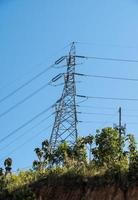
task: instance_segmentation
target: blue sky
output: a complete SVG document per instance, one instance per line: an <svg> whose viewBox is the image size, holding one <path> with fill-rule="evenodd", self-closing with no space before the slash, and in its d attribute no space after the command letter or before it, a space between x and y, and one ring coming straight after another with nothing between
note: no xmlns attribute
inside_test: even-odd
<svg viewBox="0 0 138 200"><path fill-rule="evenodd" d="M67 54L69 50L69 45L72 41L81 42L76 44L77 55L109 57L128 59L138 59L138 28L137 24L138 18L138 4L136 0L118 0L114 1L106 0L67 0L52 0L0 0L0 98L2 98L47 67L60 57ZM79 135L84 135L95 132L96 129L105 126L112 126L112 124L118 122L118 107L122 105L122 112L123 122L127 124L127 133L133 132L138 140L138 127L137 122L138 102L118 101L90 99L80 105L82 106L78 111L100 113L95 115L79 115L78 119L86 122L78 124ZM46 121L33 129L31 128L45 117L49 116L54 110L50 110L46 114L18 132L10 138L0 144L0 164L2 165L4 159L8 156L12 157L14 170L26 167L31 166L33 159L35 159L34 148L40 146L42 140L50 136L54 117L50 118ZM55 87L49 86L47 88L20 106L0 118L1 130L0 138L4 137L30 119L35 115L51 105L60 97L62 90L62 86ZM77 93L92 96L119 97L126 98L138 98L138 83L129 81L121 81L91 78L85 78L79 77L77 80ZM116 62L93 60L79 60L76 62L84 64L76 66L76 71L81 73L98 75L128 77L129 78L138 78L138 63ZM27 96L47 82L53 77L58 74L65 71L65 67L58 69L52 69L18 93L0 104L0 114ZM89 121L94 121L90 123L85 123ZM50 125L50 129L45 129ZM64 82L60 79L59 83ZM91 106L87 109L85 106Z"/></svg>

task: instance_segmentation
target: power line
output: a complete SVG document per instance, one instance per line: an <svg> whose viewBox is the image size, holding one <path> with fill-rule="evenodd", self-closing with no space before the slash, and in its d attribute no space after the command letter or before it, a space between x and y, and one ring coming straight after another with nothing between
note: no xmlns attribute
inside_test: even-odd
<svg viewBox="0 0 138 200"><path fill-rule="evenodd" d="M106 47L104 46L109 47L122 48L132 48L130 49L134 48L138 48L138 46L134 46L128 45L127 47L127 45L113 44L105 43L107 44L102 43L90 42L78 42L80 41L76 42L78 41L74 42L77 44L87 45L96 46L102 46Z"/></svg>
<svg viewBox="0 0 138 200"><path fill-rule="evenodd" d="M101 113L87 112L77 112L78 114L82 114L86 115L84 114L89 115L99 115L110 116L114 116L114 114L105 113ZM128 114L123 114L123 116L128 117L138 117L138 115Z"/></svg>
<svg viewBox="0 0 138 200"><path fill-rule="evenodd" d="M26 82L24 83L20 86L14 90L4 97L0 99L0 103L1 103L9 98L14 95L22 89L27 86L35 80L37 79L45 73L50 69L51 69L52 66L54 66L54 64L50 66L39 73L32 78Z"/></svg>
<svg viewBox="0 0 138 200"><path fill-rule="evenodd" d="M24 103L31 98L44 89L52 82L50 80L49 82L43 85L38 89L36 90L32 93L20 101L18 102L14 105L9 108L5 111L1 113L0 114L0 118L4 116L10 112L11 111L18 107L20 105Z"/></svg>
<svg viewBox="0 0 138 200"><path fill-rule="evenodd" d="M9 83L5 83L2 87L1 85L0 89L1 90L10 86L17 82L19 80L20 80L24 77L29 74L32 74L33 73L32 68L31 66L31 69L29 71L22 74L21 77L18 77L13 80L8 82ZM42 66L41 62L40 64L36 64L32 67L41 66Z"/></svg>
<svg viewBox="0 0 138 200"><path fill-rule="evenodd" d="M53 104L53 105L39 113L29 120L14 130L9 133L9 134L4 137L0 139L0 143L1 143L16 133L25 127L38 118L42 115L44 114L54 106L56 104Z"/></svg>
<svg viewBox="0 0 138 200"><path fill-rule="evenodd" d="M111 107L107 107L95 106L85 105L78 106L80 105L78 105L76 106L80 107L84 108L82 107L87 108L99 109L112 110L116 110L116 108Z"/></svg>
<svg viewBox="0 0 138 200"><path fill-rule="evenodd" d="M0 149L0 151L2 151L8 148L8 147L19 139L26 134L32 130L37 127L41 124L52 116L55 112L54 112L48 116L44 118L40 121L38 121L40 122L30 128L26 131L21 134L17 137L15 138L3 147Z"/></svg>
<svg viewBox="0 0 138 200"><path fill-rule="evenodd" d="M87 120L89 121L85 120L87 121L81 121L79 122L86 123L99 123L100 124L105 122L102 121L91 121ZM110 123L114 123L112 122L107 122Z"/></svg>
<svg viewBox="0 0 138 200"><path fill-rule="evenodd" d="M77 56L75 57L79 57L87 59L103 60L109 61L120 62L136 63L138 63L138 60L132 59L123 59L119 58L105 57L104 57L90 56Z"/></svg>
<svg viewBox="0 0 138 200"><path fill-rule="evenodd" d="M103 122L104 121L95 121L91 120L93 121L89 120L85 121L87 120L83 121L79 121L81 122L88 123L97 123L101 124L102 123L101 127L100 125L100 129L104 126L106 125L104 124L112 123L113 125L113 122L107 121L107 120ZM111 117L110 116L109 120L113 120L116 116L116 113L112 114L114 115L110 115Z"/></svg>
<svg viewBox="0 0 138 200"><path fill-rule="evenodd" d="M99 109L102 110L100 109L107 110L117 110L117 107L108 107L98 106L84 105L75 105L78 106L80 108L88 108ZM126 110L126 108L125 108L122 109L126 111L133 111L138 112L138 109L133 109L135 108L131 109L133 108L127 108L128 109ZM86 98L86 100L87 100L87 99ZM126 115L125 114L125 116L126 116Z"/></svg>
<svg viewBox="0 0 138 200"><path fill-rule="evenodd" d="M88 123L89 125L89 123L92 124L100 124L98 125L103 124L98 128L96 129L103 129L101 128L105 127L106 124L113 124L113 122L108 121L102 122L104 121L88 121L84 120L86 121L79 121L86 124Z"/></svg>
<svg viewBox="0 0 138 200"><path fill-rule="evenodd" d="M17 88L4 97L0 99L0 103L1 103L18 92L22 89L28 85L41 76L46 73L49 69L54 68L55 64L56 66L56 61L55 63L51 65L47 68L46 68L42 71L34 76L34 77L27 81ZM69 46L71 44L69 44L64 47L59 50L62 50Z"/></svg>
<svg viewBox="0 0 138 200"><path fill-rule="evenodd" d="M129 81L133 81L138 82L138 79L133 78L119 77L108 76L98 75L92 75L77 73L75 73L76 75L88 77L97 78L109 79L118 80Z"/></svg>
<svg viewBox="0 0 138 200"><path fill-rule="evenodd" d="M76 95L77 97L89 99L95 99L108 100L114 100L127 101L138 101L138 99L136 98L122 98L110 97L96 96L88 96L80 95Z"/></svg>
<svg viewBox="0 0 138 200"><path fill-rule="evenodd" d="M17 81L17 80L20 80L20 78L19 77L13 80L14 80L6 84L5 84L5 86L2 87L0 87L0 89L7 87ZM57 54L59 51L63 51L64 49L67 48L68 46L70 46L70 43L62 48L61 48L59 50L53 53L54 54L54 56L57 55ZM42 65L42 62L34 65L34 66L41 66ZM28 72L23 74L22 77L28 74ZM53 68L55 64L53 64ZM53 55L51 55L53 57ZM44 60L45 61L45 60ZM52 66L52 65L51 66ZM32 69L31 69L32 70ZM29 72L30 72L30 71ZM32 71L31 71L32 72Z"/></svg>
<svg viewBox="0 0 138 200"><path fill-rule="evenodd" d="M100 113L86 112L76 112L79 114L83 114L86 115L84 114L89 115L99 115L110 116L114 116L114 114Z"/></svg>
<svg viewBox="0 0 138 200"><path fill-rule="evenodd" d="M2 157L1 160L6 159L4 158L9 157L9 154L11 155L12 154L18 150L19 149L23 147L25 146L23 145L25 145L31 141L32 141L33 138L36 137L41 134L46 130L52 126L53 125L50 125L48 126L40 131L40 132L34 135L28 139L23 143L20 145L19 145L10 152L10 153L5 156Z"/></svg>

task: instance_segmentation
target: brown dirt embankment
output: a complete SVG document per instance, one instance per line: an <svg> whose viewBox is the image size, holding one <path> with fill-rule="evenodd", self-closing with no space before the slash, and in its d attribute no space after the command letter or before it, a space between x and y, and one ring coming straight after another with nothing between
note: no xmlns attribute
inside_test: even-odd
<svg viewBox="0 0 138 200"><path fill-rule="evenodd" d="M69 179L62 181L56 181L52 183L45 182L43 181L36 186L33 188L35 188L35 192L38 200L138 200L138 185L135 184L123 187L122 187L118 184L103 184L99 185L95 184L88 180L68 180Z"/></svg>

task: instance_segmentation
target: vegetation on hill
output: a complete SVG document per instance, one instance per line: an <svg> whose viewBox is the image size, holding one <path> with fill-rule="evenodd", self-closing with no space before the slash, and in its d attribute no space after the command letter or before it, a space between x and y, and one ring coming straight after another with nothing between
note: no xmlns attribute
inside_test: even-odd
<svg viewBox="0 0 138 200"><path fill-rule="evenodd" d="M138 152L137 148L136 141L133 134L122 135L120 139L119 135L118 130L108 127L96 132L95 136L91 135L84 137L80 137L74 145L70 145L65 141L58 146L56 150L52 151L51 150L48 140L43 141L41 148L36 148L35 152L38 158L33 162L32 169L25 171L20 171L16 174L12 173L12 162L11 158L6 159L4 163L5 167L5 172L1 167L0 172L0 199L32 199L30 200L36 199L35 194L32 189L31 185L39 180L47 178L52 180L56 177L87 177L92 178L100 184L100 181L109 184L117 182L123 185L127 186L138 181ZM88 159L88 154L91 158L91 160Z"/></svg>

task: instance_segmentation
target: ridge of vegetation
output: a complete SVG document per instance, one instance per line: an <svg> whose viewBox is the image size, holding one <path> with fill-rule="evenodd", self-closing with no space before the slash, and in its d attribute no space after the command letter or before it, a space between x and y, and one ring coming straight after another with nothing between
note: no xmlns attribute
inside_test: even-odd
<svg viewBox="0 0 138 200"><path fill-rule="evenodd" d="M50 144L49 144L48 140L43 141L41 148L35 148L35 152L37 156L37 160L33 161L33 165L32 169L25 171L20 171L16 174L12 173L12 158L7 158L4 163L5 167L5 172L1 167L0 172L0 199L11 199L15 200L18 199L33 200L37 199L34 190L35 186L40 184L40 185L45 183L49 184L64 183L68 180L82 182L80 183L84 184L88 183L95 186L118 184L125 189L132 184L138 184L138 152L135 138L133 134L123 135L120 137L117 129L109 127L101 129L103 130L99 131L98 129L94 137L92 134L85 137L80 137L74 145L70 145L65 141L58 146L57 149L51 152ZM87 147L89 147L92 159L88 161L88 154Z"/></svg>

